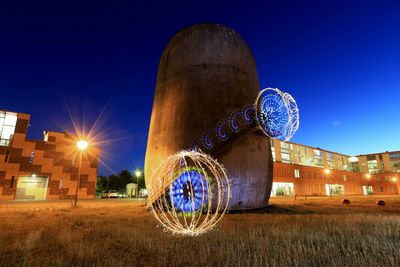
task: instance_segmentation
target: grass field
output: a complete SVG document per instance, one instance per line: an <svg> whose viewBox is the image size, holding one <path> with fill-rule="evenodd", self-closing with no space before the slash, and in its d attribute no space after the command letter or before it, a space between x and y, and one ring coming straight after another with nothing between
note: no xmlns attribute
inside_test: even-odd
<svg viewBox="0 0 400 267"><path fill-rule="evenodd" d="M228 214L216 229L199 237L174 236L158 227L150 212L145 210L144 202L123 200L103 200L81 201L78 208L72 209L69 202L0 202L0 266L7 266L400 266L400 197L387 197L379 197L387 202L385 207L375 205L376 197L350 197L352 205L343 205L340 198L285 199L276 198L271 200L270 208L258 211Z"/></svg>

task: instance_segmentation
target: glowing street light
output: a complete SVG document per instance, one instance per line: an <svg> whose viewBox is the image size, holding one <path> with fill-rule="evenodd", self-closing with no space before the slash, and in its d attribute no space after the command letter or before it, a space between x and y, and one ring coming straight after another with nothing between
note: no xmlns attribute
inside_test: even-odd
<svg viewBox="0 0 400 267"><path fill-rule="evenodd" d="M83 152L87 149L89 145L88 141L84 139L80 139L80 140L76 142L76 146L80 152L79 155L80 155L79 162L78 171L78 175L77 179L75 196L74 201L74 207L77 207L78 195L78 190L80 186L81 167L82 163L82 156Z"/></svg>
<svg viewBox="0 0 400 267"><path fill-rule="evenodd" d="M330 174L330 169L324 169L324 173L327 175Z"/></svg>
<svg viewBox="0 0 400 267"><path fill-rule="evenodd" d="M138 179L142 174L142 173L138 168L135 172L135 175Z"/></svg>
<svg viewBox="0 0 400 267"><path fill-rule="evenodd" d="M396 177L392 177L392 180L395 184L397 182L397 178Z"/></svg>
<svg viewBox="0 0 400 267"><path fill-rule="evenodd" d="M88 145L88 142L85 140L82 139L78 141L77 144L77 148L82 151L83 150L87 149Z"/></svg>

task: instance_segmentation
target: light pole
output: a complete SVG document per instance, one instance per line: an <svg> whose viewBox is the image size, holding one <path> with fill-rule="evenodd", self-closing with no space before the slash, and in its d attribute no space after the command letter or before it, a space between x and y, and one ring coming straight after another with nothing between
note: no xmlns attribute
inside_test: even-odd
<svg viewBox="0 0 400 267"><path fill-rule="evenodd" d="M141 170L139 169L138 168L135 172L135 175L137 179L137 192L136 196L138 199L139 191L139 178L142 174Z"/></svg>
<svg viewBox="0 0 400 267"><path fill-rule="evenodd" d="M326 185L329 190L329 197L331 197L331 189L329 184L328 183L328 176L330 173L330 169L324 169L324 172L326 180Z"/></svg>
<svg viewBox="0 0 400 267"><path fill-rule="evenodd" d="M77 207L78 195L78 190L80 185L81 167L82 163L82 159L83 151L87 149L88 145L88 143L86 140L82 139L80 139L76 144L77 147L79 151L79 159L78 174L76 186L76 189L74 201L74 207Z"/></svg>

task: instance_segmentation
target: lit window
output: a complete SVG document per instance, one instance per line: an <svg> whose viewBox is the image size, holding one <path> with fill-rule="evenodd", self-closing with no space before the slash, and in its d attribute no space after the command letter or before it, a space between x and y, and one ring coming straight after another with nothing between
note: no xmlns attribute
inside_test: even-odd
<svg viewBox="0 0 400 267"><path fill-rule="evenodd" d="M334 160L334 155L332 153L328 152L327 153L327 161L328 167L333 168L334 168L334 162L333 158Z"/></svg>
<svg viewBox="0 0 400 267"><path fill-rule="evenodd" d="M17 113L10 112L0 111L0 146L8 146L10 143L14 135L16 123L17 121Z"/></svg>
<svg viewBox="0 0 400 267"><path fill-rule="evenodd" d="M294 173L295 178L300 178L300 173L298 169L296 169L295 168Z"/></svg>
<svg viewBox="0 0 400 267"><path fill-rule="evenodd" d="M288 143L282 142L281 143L281 154L282 162L287 163L293 163L292 160L290 153L290 145Z"/></svg>
<svg viewBox="0 0 400 267"><path fill-rule="evenodd" d="M376 159L374 160L369 160L367 161L368 169L369 173L377 173L378 171L378 163Z"/></svg>
<svg viewBox="0 0 400 267"><path fill-rule="evenodd" d="M294 184L292 183L274 182L273 181L271 193L271 197L284 196L293 196L294 192Z"/></svg>
<svg viewBox="0 0 400 267"><path fill-rule="evenodd" d="M347 181L347 177L348 176L344 175L343 176L344 181Z"/></svg>
<svg viewBox="0 0 400 267"><path fill-rule="evenodd" d="M322 152L319 150L314 149L314 164L317 166L323 166L323 159Z"/></svg>
<svg viewBox="0 0 400 267"><path fill-rule="evenodd" d="M274 141L272 138L270 139L271 149L273 160L275 163L275 150Z"/></svg>

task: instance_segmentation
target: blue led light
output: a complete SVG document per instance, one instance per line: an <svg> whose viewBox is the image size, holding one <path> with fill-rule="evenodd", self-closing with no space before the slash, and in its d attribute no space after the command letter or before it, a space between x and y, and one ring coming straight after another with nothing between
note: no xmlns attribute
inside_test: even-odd
<svg viewBox="0 0 400 267"><path fill-rule="evenodd" d="M250 123L254 121L255 117L255 107L253 106L248 106L243 109L243 116L246 123Z"/></svg>
<svg viewBox="0 0 400 267"><path fill-rule="evenodd" d="M217 126L215 130L216 134L216 136L222 141L223 141L227 140L229 136L228 135L228 131L227 133L226 127L228 126L229 122L230 121L223 120L225 121L221 121Z"/></svg>
<svg viewBox="0 0 400 267"><path fill-rule="evenodd" d="M208 149L212 149L214 146L214 142L210 137L210 136L213 132L210 130L208 131L203 135L202 139L204 147Z"/></svg>
<svg viewBox="0 0 400 267"><path fill-rule="evenodd" d="M240 116L240 112L235 111L231 116L230 120L229 123L230 121L230 126L233 132L239 132L240 130L240 128L238 122L238 117Z"/></svg>
<svg viewBox="0 0 400 267"><path fill-rule="evenodd" d="M206 180L206 176L203 171L195 168L188 168L184 170L172 184L170 190L167 191L167 197L177 212L181 212L188 213L201 211L204 205L207 204L208 186Z"/></svg>
<svg viewBox="0 0 400 267"><path fill-rule="evenodd" d="M269 88L262 91L257 102L257 120L259 125L268 136L286 141L290 139L298 129L299 123L299 115L297 105L294 99L288 94L276 89Z"/></svg>

